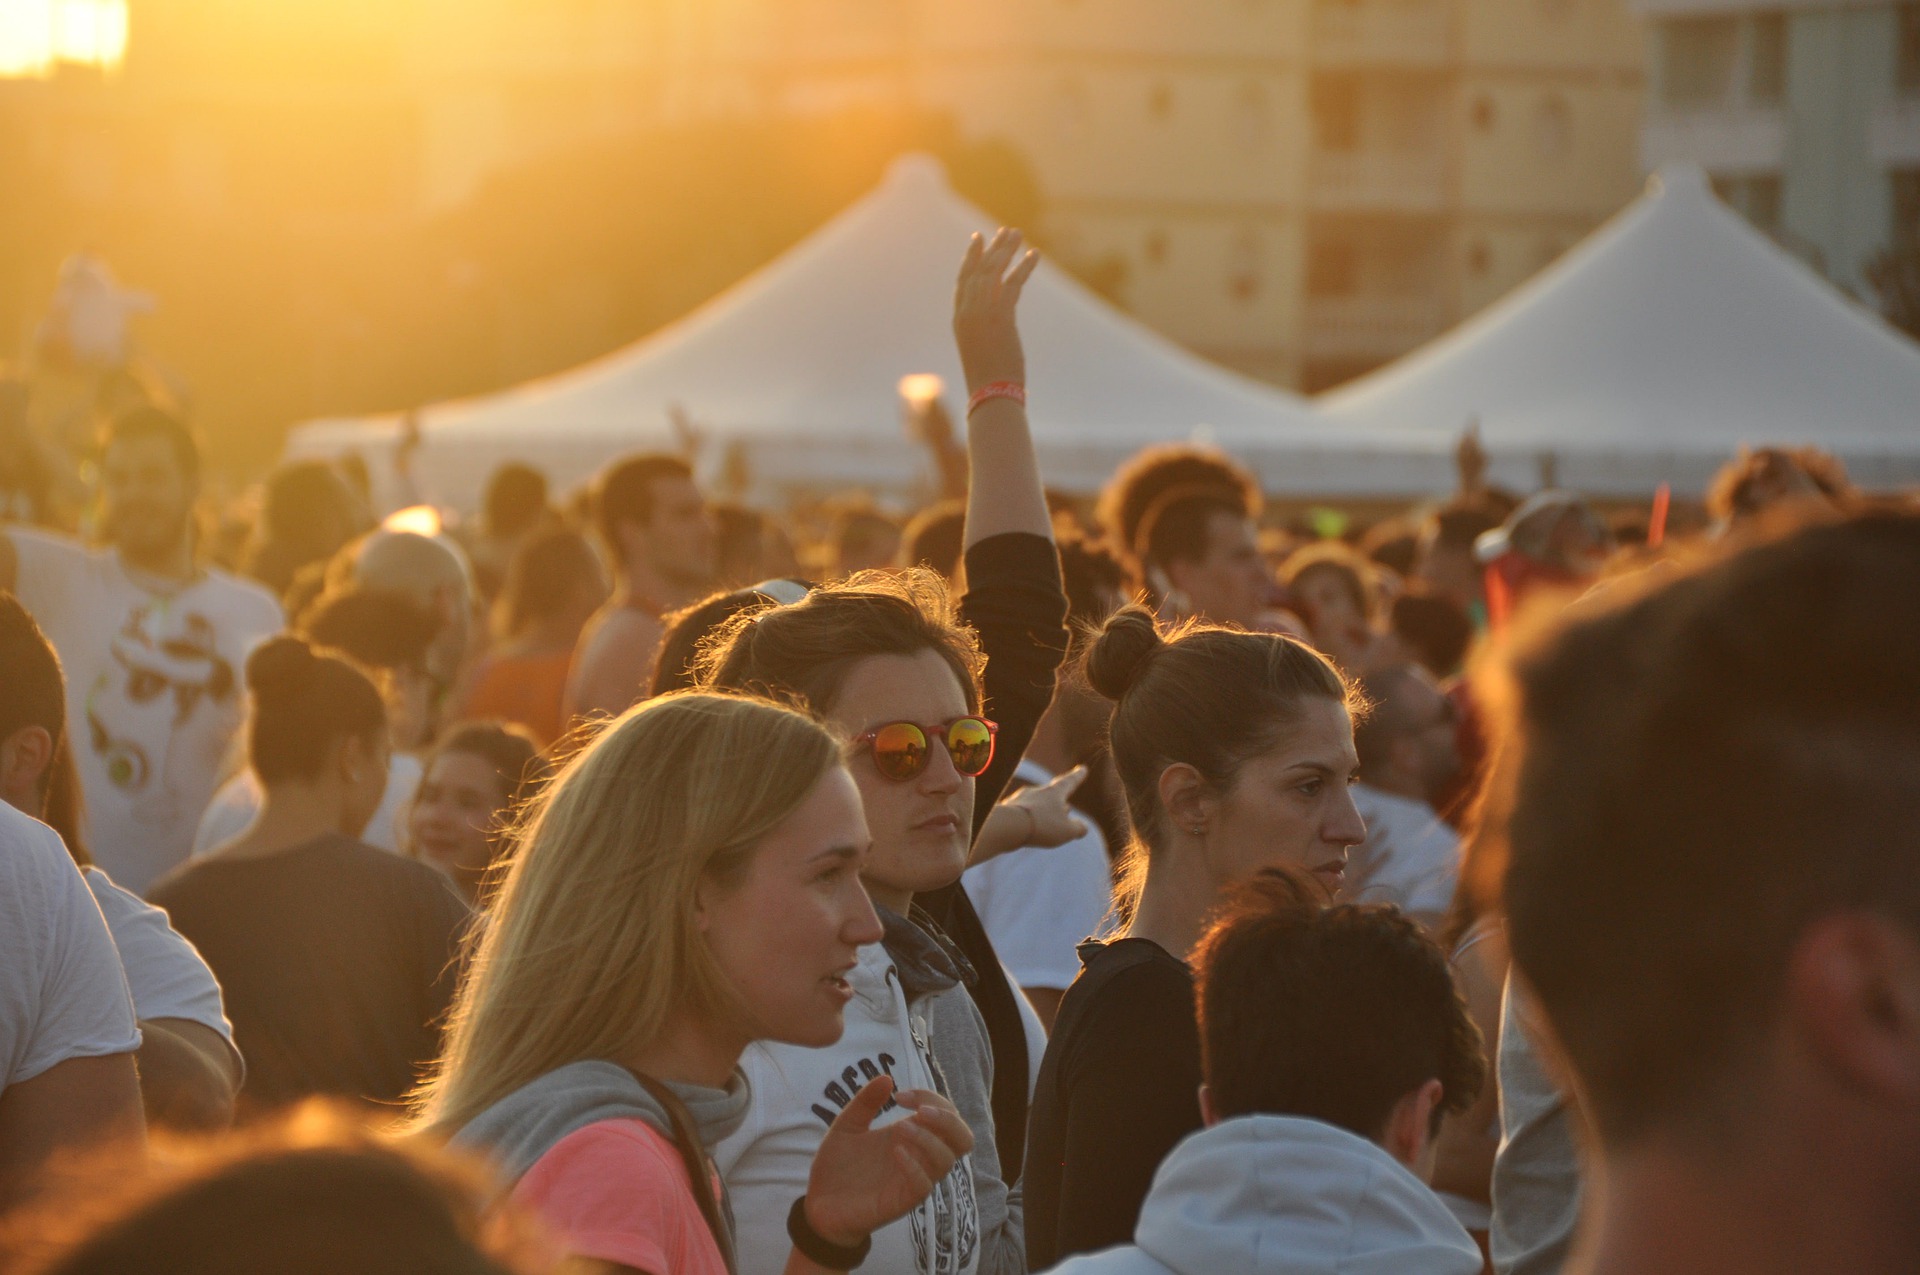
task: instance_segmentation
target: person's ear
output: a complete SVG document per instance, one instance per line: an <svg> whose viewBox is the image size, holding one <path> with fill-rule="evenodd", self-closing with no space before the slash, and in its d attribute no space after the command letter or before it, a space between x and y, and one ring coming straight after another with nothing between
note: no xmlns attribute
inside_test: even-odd
<svg viewBox="0 0 1920 1275"><path fill-rule="evenodd" d="M43 808L43 779L53 762L54 746L51 734L41 725L29 725L19 728L0 742L0 799L31 815L38 816Z"/></svg>
<svg viewBox="0 0 1920 1275"><path fill-rule="evenodd" d="M1787 1029L1795 1034L1832 1085L1874 1108L1920 1113L1920 936L1890 918L1863 911L1834 913L1816 920L1804 930L1789 956L1786 981Z"/></svg>
<svg viewBox="0 0 1920 1275"><path fill-rule="evenodd" d="M354 734L341 739L336 756L339 777L347 784L356 785L364 782L377 765L376 751L370 741Z"/></svg>
<svg viewBox="0 0 1920 1275"><path fill-rule="evenodd" d="M1174 830L1193 836L1204 836L1214 816L1217 803L1207 782L1197 769L1186 763L1175 763L1163 770L1157 783L1161 806Z"/></svg>
<svg viewBox="0 0 1920 1275"><path fill-rule="evenodd" d="M1200 1110L1202 1115L1203 1127L1212 1127L1220 1122L1221 1117L1216 1108L1210 1086L1203 1082L1200 1086L1198 1093Z"/></svg>
<svg viewBox="0 0 1920 1275"><path fill-rule="evenodd" d="M1444 1097L1444 1086L1438 1078L1427 1081L1398 1100L1389 1115L1382 1141L1383 1147L1398 1161L1424 1180L1430 1176L1429 1152L1431 1147L1434 1115Z"/></svg>

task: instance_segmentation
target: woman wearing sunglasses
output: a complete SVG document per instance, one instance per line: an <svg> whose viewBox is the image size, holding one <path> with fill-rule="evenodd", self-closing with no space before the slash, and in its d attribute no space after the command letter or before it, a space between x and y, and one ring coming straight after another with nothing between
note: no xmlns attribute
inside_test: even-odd
<svg viewBox="0 0 1920 1275"><path fill-rule="evenodd" d="M799 699L843 735L873 842L860 874L882 918L885 941L860 952L845 1036L827 1050L756 1045L742 1062L757 1095L743 1129L722 1143L717 1156L741 1218L741 1272L760 1275L778 1262L778 1201L789 1198L837 1108L866 1075L891 1073L903 1084L948 1092L975 1135L975 1147L913 1217L874 1235L874 1270L1001 1273L1025 1269L1017 1196L1009 1197L1024 1139L1028 1043L1011 986L959 885L974 841L1046 707L1067 638L1058 563L1023 410L1014 395L1025 374L1012 310L1033 258L1015 266L1017 235L971 245L958 287L955 327L975 404L968 433L972 478L967 519L967 596L956 613L940 578L929 572L864 576L814 590L798 603L749 610L731 619L708 647L704 672L710 684Z"/></svg>
<svg viewBox="0 0 1920 1275"><path fill-rule="evenodd" d="M415 1102L422 1127L493 1158L518 1199L545 1220L583 1270L671 1275L729 1275L736 1214L714 1182L709 1153L745 1116L751 1093L738 1065L753 1040L822 1047L841 1037L856 954L881 931L857 874L869 837L838 741L807 716L752 698L688 693L652 700L615 720L553 780L509 869L453 1013L444 1059ZM946 1099L878 1072L853 1077L789 1194L766 1205L785 1242L771 1269L797 1274L859 1266L871 1232L913 1211L972 1144L962 1121ZM882 1110L902 1112L872 1128Z"/></svg>

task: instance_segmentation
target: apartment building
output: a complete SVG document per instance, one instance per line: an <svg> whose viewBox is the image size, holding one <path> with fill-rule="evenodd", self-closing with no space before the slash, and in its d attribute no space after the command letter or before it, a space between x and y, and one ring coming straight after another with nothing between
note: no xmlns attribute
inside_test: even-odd
<svg viewBox="0 0 1920 1275"><path fill-rule="evenodd" d="M1892 242L1897 228L1920 229L1920 4L1849 3L1761 4L1738 0L1638 0L1648 22L1649 93L1642 137L1643 161L1649 169L1671 160L1696 160L1708 170L1720 195L1844 288L1870 298L1865 269Z"/></svg>

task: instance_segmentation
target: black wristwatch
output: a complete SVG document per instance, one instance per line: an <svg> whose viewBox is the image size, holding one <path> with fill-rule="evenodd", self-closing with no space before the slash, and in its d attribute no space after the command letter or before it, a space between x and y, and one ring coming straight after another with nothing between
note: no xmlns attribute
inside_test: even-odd
<svg viewBox="0 0 1920 1275"><path fill-rule="evenodd" d="M872 1235L864 1236L857 1246L844 1246L833 1244L819 1235L811 1226L805 1214L805 1195L794 1202L787 1219L787 1230L794 1247L805 1257L819 1266L835 1271L854 1271L869 1257L872 1246Z"/></svg>

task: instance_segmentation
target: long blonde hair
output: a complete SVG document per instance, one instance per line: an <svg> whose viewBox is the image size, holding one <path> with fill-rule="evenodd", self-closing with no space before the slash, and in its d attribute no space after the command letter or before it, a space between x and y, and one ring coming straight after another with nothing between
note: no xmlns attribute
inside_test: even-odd
<svg viewBox="0 0 1920 1275"><path fill-rule="evenodd" d="M704 876L727 884L743 872L757 842L790 815L841 757L840 745L825 728L797 711L761 700L707 692L687 692L647 701L616 719L560 772L532 814L453 1009L443 1059L413 1097L414 1124L449 1136L501 1098L541 1075L578 1060L628 1058L655 1040L676 1010L715 1015L735 1002L695 925L695 891Z"/></svg>

